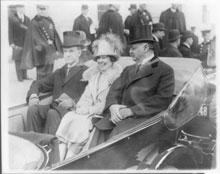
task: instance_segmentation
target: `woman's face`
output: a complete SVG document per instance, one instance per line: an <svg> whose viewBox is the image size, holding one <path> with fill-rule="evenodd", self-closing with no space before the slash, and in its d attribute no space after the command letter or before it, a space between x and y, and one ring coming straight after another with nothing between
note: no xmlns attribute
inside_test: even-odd
<svg viewBox="0 0 220 174"><path fill-rule="evenodd" d="M101 71L105 71L111 67L113 63L110 58L109 56L99 56L96 61L97 61L98 67Z"/></svg>

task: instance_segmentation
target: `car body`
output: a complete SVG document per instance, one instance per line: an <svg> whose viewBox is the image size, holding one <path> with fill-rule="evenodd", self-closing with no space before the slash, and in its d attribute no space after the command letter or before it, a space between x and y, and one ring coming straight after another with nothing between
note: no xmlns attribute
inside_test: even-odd
<svg viewBox="0 0 220 174"><path fill-rule="evenodd" d="M175 90L173 100L167 109L147 120L135 127L110 138L107 141L97 144L94 140L100 132L95 127L91 134L91 138L81 153L73 157L60 162L51 163L49 158L48 164L43 170L120 170L125 169L129 170L148 169L210 169L212 166L213 156L215 156L215 135L213 135L216 130L204 129L207 127L211 127L210 116L207 109L212 101L215 91L215 84L210 82L201 65L200 61L195 59L181 58L159 58L163 61L168 64L174 69L175 77ZM9 109L9 132L18 132L25 131L26 125L26 117L27 105L25 104L15 107ZM119 61L123 68L133 63L130 57L122 57ZM195 132L194 125L200 121L208 124L204 127L200 127L200 131ZM52 100L46 95L41 101L42 104L48 103ZM212 81L216 77L210 74ZM203 113L206 109L206 114Z"/></svg>

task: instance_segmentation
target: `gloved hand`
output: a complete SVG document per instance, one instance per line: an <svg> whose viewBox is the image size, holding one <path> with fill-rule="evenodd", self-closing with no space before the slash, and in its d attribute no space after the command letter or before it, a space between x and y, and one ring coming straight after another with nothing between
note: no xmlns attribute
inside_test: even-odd
<svg viewBox="0 0 220 174"><path fill-rule="evenodd" d="M38 97L33 97L31 98L30 96L28 104L29 106L38 105L39 105L39 101L40 102Z"/></svg>
<svg viewBox="0 0 220 174"><path fill-rule="evenodd" d="M89 114L89 109L86 107L80 107L76 109L76 113L81 115L85 115Z"/></svg>
<svg viewBox="0 0 220 174"><path fill-rule="evenodd" d="M75 104L74 100L70 99L66 99L62 100L59 99L55 100L59 103L58 106L59 107L63 109L67 109L66 110L71 108L75 108Z"/></svg>

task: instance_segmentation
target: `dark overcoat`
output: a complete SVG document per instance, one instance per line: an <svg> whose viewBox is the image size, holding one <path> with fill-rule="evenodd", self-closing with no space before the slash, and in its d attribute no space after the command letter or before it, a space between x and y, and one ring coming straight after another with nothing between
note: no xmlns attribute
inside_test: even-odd
<svg viewBox="0 0 220 174"><path fill-rule="evenodd" d="M174 47L174 46L170 44L166 47L168 48L166 48L159 53L159 56L162 57L183 57L183 56L178 49L179 48Z"/></svg>
<svg viewBox="0 0 220 174"><path fill-rule="evenodd" d="M88 17L88 21L83 15L81 15L77 17L74 22L73 29L73 30L77 30L84 31L88 40L89 38L92 42L93 41L93 37L90 33L90 27L92 23L92 19Z"/></svg>
<svg viewBox="0 0 220 174"><path fill-rule="evenodd" d="M62 57L62 44L59 36L55 28L55 27L54 23L50 17L44 17L36 15L31 21L29 26L28 27L25 39L24 49L23 51L21 63L21 68L24 69L32 69L33 67L46 65L53 64L55 59ZM59 55L57 53L58 51Z"/></svg>
<svg viewBox="0 0 220 174"><path fill-rule="evenodd" d="M192 52L191 48L187 47L185 44L181 44L179 48L179 50L183 56L183 57L190 58L195 58L200 60L200 54L195 54L197 53Z"/></svg>
<svg viewBox="0 0 220 174"><path fill-rule="evenodd" d="M152 23L152 18L150 12L146 10L145 10L142 12L139 8L131 17L131 21L130 26L143 25L148 25L151 21Z"/></svg>
<svg viewBox="0 0 220 174"><path fill-rule="evenodd" d="M8 34L9 38L9 44L12 45L10 44L15 44L16 46L23 47L24 45L25 37L28 26L30 22L30 19L26 16L24 14L24 21L22 22L19 18L17 14L17 12L15 15L9 18L9 36Z"/></svg>
<svg viewBox="0 0 220 174"><path fill-rule="evenodd" d="M167 108L172 100L174 89L174 73L173 69L162 61L155 57L143 67L138 72L138 65L136 64L126 67L121 75L112 85L106 100L105 113L104 112L105 117L103 118L94 125L100 129L105 130L115 128L113 131L117 134L126 130L148 119ZM116 127L109 119L111 114L108 114L109 107L114 104L120 104L125 105L131 109L134 112L135 116L123 120L118 123Z"/></svg>
<svg viewBox="0 0 220 174"><path fill-rule="evenodd" d="M122 16L117 12L112 10L107 10L101 17L99 24L99 27L97 31L97 37L99 37L103 34L105 34L109 32L112 33L117 34L119 36L123 43L125 43L124 31L122 30L124 29L123 24Z"/></svg>
<svg viewBox="0 0 220 174"><path fill-rule="evenodd" d="M184 32L186 30L186 26L185 17L184 13L177 9L176 12L173 13L170 8L166 10L161 13L159 21L160 22L164 23L165 26L168 32L169 31L172 29L178 29L180 33Z"/></svg>
<svg viewBox="0 0 220 174"><path fill-rule="evenodd" d="M85 88L87 84L87 82L82 81L82 76L83 72L87 69L87 67L83 65L79 66L75 66L71 68L67 77L66 78L67 64L60 69L57 70L51 75L38 81L34 81L31 86L28 92L27 97L27 102L31 94L37 94L41 93L52 92L52 96L53 98L51 106L56 109L59 110L59 108L57 108L57 104L55 101L55 99L59 98L61 94L65 93L66 94L70 97L76 102L78 101L84 91Z"/></svg>

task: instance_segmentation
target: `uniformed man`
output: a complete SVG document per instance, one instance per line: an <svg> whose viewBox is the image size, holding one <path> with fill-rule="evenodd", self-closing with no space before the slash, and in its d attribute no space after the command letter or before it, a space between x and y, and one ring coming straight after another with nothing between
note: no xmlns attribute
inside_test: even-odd
<svg viewBox="0 0 220 174"><path fill-rule="evenodd" d="M22 82L24 79L28 79L27 74L27 70L23 70L20 68L22 52L24 44L27 28L30 22L30 20L24 13L24 5L17 5L15 6L16 10L16 13L9 18L9 43L13 50L12 58L15 62L15 65L17 77L18 81Z"/></svg>
<svg viewBox="0 0 220 174"><path fill-rule="evenodd" d="M32 19L28 28L25 40L24 49L22 56L21 67L24 69L31 69L36 66L37 74L37 80L39 80L51 74L52 74L54 65L54 60L60 57L62 57L62 47L61 41L57 32L53 21L48 15L48 6L44 5L37 5L37 15Z"/></svg>
<svg viewBox="0 0 220 174"><path fill-rule="evenodd" d="M210 30L206 29L208 30L202 30L201 33L202 31L202 36L204 40L199 46L199 52L201 55L202 65L205 69L206 68L208 67L207 62L208 50L209 52L211 44L210 39Z"/></svg>

